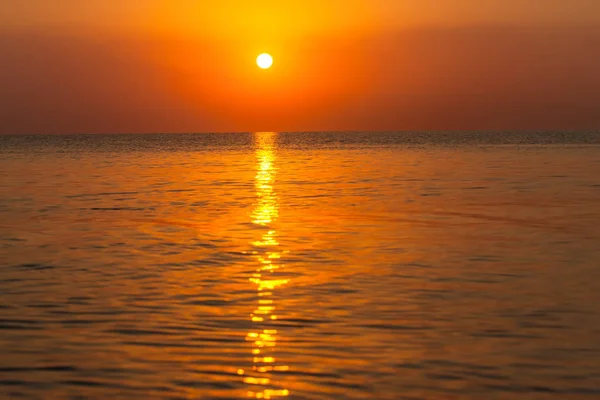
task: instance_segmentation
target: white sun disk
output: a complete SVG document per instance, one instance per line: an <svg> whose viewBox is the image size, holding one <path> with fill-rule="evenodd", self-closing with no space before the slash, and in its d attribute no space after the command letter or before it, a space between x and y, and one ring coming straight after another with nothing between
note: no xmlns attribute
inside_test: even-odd
<svg viewBox="0 0 600 400"><path fill-rule="evenodd" d="M263 69L267 69L271 67L273 63L273 59L272 56L266 53L261 53L257 58L256 62L259 67Z"/></svg>

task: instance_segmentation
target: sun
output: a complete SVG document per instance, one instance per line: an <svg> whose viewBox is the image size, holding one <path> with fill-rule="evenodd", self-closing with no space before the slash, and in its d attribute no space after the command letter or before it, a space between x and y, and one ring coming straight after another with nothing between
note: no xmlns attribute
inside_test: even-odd
<svg viewBox="0 0 600 400"><path fill-rule="evenodd" d="M273 64L273 59L271 55L267 53L262 53L257 57L256 62L259 67L263 69L267 69L271 67Z"/></svg>

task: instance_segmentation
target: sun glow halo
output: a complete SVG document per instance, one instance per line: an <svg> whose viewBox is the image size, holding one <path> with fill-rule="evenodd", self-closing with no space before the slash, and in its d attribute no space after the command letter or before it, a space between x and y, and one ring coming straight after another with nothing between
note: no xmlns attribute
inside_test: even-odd
<svg viewBox="0 0 600 400"><path fill-rule="evenodd" d="M271 67L273 63L273 59L271 55L266 53L261 53L257 58L256 62L259 67L263 69L267 69Z"/></svg>

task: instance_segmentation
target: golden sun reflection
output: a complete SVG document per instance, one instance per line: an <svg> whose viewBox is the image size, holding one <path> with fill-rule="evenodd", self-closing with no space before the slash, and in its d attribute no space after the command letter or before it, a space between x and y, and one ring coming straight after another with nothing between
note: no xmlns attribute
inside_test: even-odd
<svg viewBox="0 0 600 400"><path fill-rule="evenodd" d="M249 317L254 324L253 330L246 335L246 340L252 343L252 371L238 370L238 374L244 377L244 382L250 386L247 393L248 397L260 399L269 399L289 396L289 390L276 383L275 378L277 373L289 371L289 366L278 363L275 354L278 331L272 326L277 319L275 301L273 297L276 290L289 282L289 280L277 278L276 271L281 267L279 263L282 253L279 249L276 230L271 229L271 224L278 219L278 203L277 196L274 190L274 181L276 172L274 144L276 133L257 133L255 137L257 162L258 162L255 184L257 200L251 216L253 223L264 228L264 233L259 240L253 242L254 249L253 253L257 262L257 268L249 281L256 285L258 299L256 308Z"/></svg>

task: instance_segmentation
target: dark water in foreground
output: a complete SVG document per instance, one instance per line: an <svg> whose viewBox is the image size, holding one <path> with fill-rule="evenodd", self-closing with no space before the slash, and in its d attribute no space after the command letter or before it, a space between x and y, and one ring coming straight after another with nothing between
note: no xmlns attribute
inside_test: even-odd
<svg viewBox="0 0 600 400"><path fill-rule="evenodd" d="M0 398L35 399L240 399L245 398L346 399L600 399L600 134L260 134L198 135L0 137Z"/></svg>

